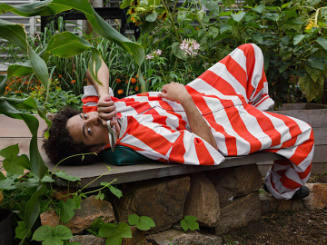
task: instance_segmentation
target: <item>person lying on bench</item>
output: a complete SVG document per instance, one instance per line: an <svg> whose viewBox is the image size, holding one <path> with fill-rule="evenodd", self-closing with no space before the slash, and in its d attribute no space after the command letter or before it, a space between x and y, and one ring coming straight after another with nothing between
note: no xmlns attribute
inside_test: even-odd
<svg viewBox="0 0 327 245"><path fill-rule="evenodd" d="M95 83L84 88L83 105L83 113L70 109L65 109L57 114L53 120L50 136L44 143L44 148L51 161L55 163L69 155L93 151L98 152L110 146L106 122L110 120L112 127L116 129L117 139L116 145L125 146L150 159L165 162L199 165L214 165L219 164L223 161L225 156L237 156L246 155L260 151L272 152L284 156L283 160L275 161L265 178L265 187L276 199L289 199L308 195L308 189L304 185L310 176L314 142L312 128L307 123L291 117L267 111L274 103L268 94L268 85L264 71L264 59L261 49L254 44L244 44L237 48L194 80L186 85L171 83L164 85L161 92L147 92L120 99L109 96L109 72L107 66L103 63L98 73L98 78L103 84Z"/></svg>

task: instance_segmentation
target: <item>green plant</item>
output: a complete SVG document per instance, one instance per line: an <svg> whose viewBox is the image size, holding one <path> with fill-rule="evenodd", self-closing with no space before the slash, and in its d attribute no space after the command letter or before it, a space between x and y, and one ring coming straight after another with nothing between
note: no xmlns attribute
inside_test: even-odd
<svg viewBox="0 0 327 245"><path fill-rule="evenodd" d="M145 60L143 74L154 68L151 75L161 78L160 82L148 89L158 89L162 84L173 80L185 83L191 81L213 64L222 58L239 45L248 42L256 43L262 48L265 58L265 69L270 88L271 95L277 103L307 101L321 102L325 100L323 93L324 83L326 79L327 51L327 7L325 1L318 0L284 1L274 0L256 1L248 0L238 7L233 0L228 1L210 0L203 1L189 0L177 7L176 1L163 0L141 1L124 0L121 7L129 7L130 21L138 24L141 29L141 35L139 40L145 48L148 54L157 49L163 50L163 57L167 60L159 66L153 61ZM200 46L199 50L196 55L188 55L181 51L181 45L186 39L195 40Z"/></svg>
<svg viewBox="0 0 327 245"><path fill-rule="evenodd" d="M154 222L150 217L145 216L141 216L141 217L136 214L132 214L128 216L128 223L123 222L115 223L106 223L99 219L95 220L89 230L89 232L100 237L106 238L106 244L111 245L121 245L123 238L132 238L132 232L131 227L134 226L138 229L142 231L147 231L156 226Z"/></svg>
<svg viewBox="0 0 327 245"><path fill-rule="evenodd" d="M197 218L193 216L188 215L184 217L180 222L180 224L183 230L186 231L190 230L192 231L199 230L199 223L197 222Z"/></svg>

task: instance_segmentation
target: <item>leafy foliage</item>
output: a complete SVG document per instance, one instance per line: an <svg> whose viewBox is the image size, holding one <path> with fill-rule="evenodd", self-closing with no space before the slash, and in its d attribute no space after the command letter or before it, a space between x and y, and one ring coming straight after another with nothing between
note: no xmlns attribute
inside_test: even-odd
<svg viewBox="0 0 327 245"><path fill-rule="evenodd" d="M180 224L184 231L192 230L191 231L199 230L199 223L197 222L197 218L193 216L185 216L180 222Z"/></svg>
<svg viewBox="0 0 327 245"><path fill-rule="evenodd" d="M144 216L139 216L136 214L132 214L128 216L128 223L133 226L134 226L138 229L142 231L147 231L154 227L155 227L155 222L150 217Z"/></svg>
<svg viewBox="0 0 327 245"><path fill-rule="evenodd" d="M68 240L72 237L72 233L70 229L65 226L61 225L59 225L55 227L45 226L40 226L34 233L32 239L36 241L41 241L43 245L63 245L64 241Z"/></svg>

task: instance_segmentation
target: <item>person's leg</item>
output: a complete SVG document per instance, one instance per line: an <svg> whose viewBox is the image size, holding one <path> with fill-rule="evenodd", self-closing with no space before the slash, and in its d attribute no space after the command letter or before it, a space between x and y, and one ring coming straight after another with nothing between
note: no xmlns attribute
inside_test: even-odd
<svg viewBox="0 0 327 245"><path fill-rule="evenodd" d="M230 96L238 95L243 97L246 101L248 103L256 107L261 110L266 110L273 106L274 102L268 95L268 85L264 71L264 58L261 50L256 44L242 44L223 59L211 67L196 79L187 85L197 90L198 92L218 94Z"/></svg>
<svg viewBox="0 0 327 245"><path fill-rule="evenodd" d="M272 167L268 172L265 178L265 185L270 193L276 198L281 199L289 199L293 197L294 193L306 183L309 178L311 171L314 148L313 130L308 124L302 121L282 115L272 113L268 113L274 117L277 125L277 121L281 121L286 125L282 125L277 130L281 131L281 143L277 145L273 146L265 151L276 153L286 158L282 160L275 161ZM289 129L285 132L285 126Z"/></svg>

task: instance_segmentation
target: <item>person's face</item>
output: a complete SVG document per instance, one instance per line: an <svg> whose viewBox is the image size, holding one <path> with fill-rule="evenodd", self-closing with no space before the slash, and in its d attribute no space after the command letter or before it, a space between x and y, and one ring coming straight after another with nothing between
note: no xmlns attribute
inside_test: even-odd
<svg viewBox="0 0 327 245"><path fill-rule="evenodd" d="M69 133L75 142L79 143L83 143L91 146L90 150L95 151L101 151L102 147L109 143L108 132L107 127L103 126L97 112L90 112L88 113L81 113L74 116L68 119L66 126Z"/></svg>

